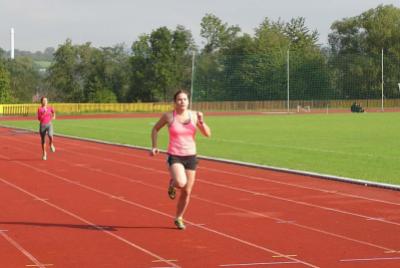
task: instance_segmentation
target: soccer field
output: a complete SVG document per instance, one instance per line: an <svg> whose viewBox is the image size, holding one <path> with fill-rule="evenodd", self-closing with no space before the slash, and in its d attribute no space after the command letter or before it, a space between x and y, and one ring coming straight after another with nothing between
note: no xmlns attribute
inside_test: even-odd
<svg viewBox="0 0 400 268"><path fill-rule="evenodd" d="M212 135L210 139L198 136L198 153L202 155L242 161L266 165L354 178L394 184L400 184L400 140L397 136L400 132L400 113L375 113L367 114L274 115L256 116L210 116L205 118L212 130ZM61 120L54 121L56 133L83 137L139 146L150 147L150 131L157 118L138 118L120 119L105 119ZM36 130L38 125L37 121L1 121L0 124L25 128ZM165 128L160 133L159 147L166 150L167 138L167 132Z"/></svg>

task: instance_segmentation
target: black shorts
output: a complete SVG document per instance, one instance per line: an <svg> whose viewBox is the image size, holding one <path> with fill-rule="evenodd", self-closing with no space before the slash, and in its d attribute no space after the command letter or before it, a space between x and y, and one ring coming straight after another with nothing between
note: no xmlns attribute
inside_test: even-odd
<svg viewBox="0 0 400 268"><path fill-rule="evenodd" d="M183 156L168 155L167 161L169 165L170 166L171 166L176 163L179 163L183 165L186 171L187 170L196 170L196 168L198 164L198 160L196 156L197 155Z"/></svg>

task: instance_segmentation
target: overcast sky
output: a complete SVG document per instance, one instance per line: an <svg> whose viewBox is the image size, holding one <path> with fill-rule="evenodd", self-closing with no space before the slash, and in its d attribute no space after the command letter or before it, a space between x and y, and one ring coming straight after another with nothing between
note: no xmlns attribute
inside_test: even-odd
<svg viewBox="0 0 400 268"><path fill-rule="evenodd" d="M320 44L326 44L331 24L336 20L359 15L363 12L380 4L392 4L400 8L400 0L244 0L240 1L234 0L144 0L140 1L134 0L0 0L0 47L6 50L10 50L10 28L15 27L15 49L32 51L43 50L47 47L56 47L64 42L69 37L75 45L90 41L95 47L116 45L124 42L129 48L141 33L149 33L162 25L174 30L177 25L182 25L191 31L197 44L202 48L203 42L200 36L200 23L203 16L207 13L211 13L230 25L238 25L246 33L253 34L255 28L267 17L273 20L281 19L287 21L294 17L305 17L307 26L312 30L316 29L320 34Z"/></svg>

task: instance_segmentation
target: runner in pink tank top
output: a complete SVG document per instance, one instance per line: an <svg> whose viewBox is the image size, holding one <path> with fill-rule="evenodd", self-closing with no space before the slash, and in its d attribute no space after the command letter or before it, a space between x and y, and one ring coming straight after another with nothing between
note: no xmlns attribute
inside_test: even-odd
<svg viewBox="0 0 400 268"><path fill-rule="evenodd" d="M192 111L188 109L189 101L188 94L185 90L180 90L174 94L174 111L163 114L152 130L151 139L152 137L152 144L151 155L154 156L160 152L157 146L158 131L166 125L168 125L169 135L169 142L167 151L169 168L171 178L168 189L168 194L171 199L175 198L177 188L181 190L177 206L175 225L180 229L185 229L185 225L183 220L183 216L188 206L195 179L196 169L198 161L196 155L196 149L195 136L198 128L204 136L211 137L211 130L204 121L203 113Z"/></svg>
<svg viewBox="0 0 400 268"><path fill-rule="evenodd" d="M39 132L41 139L42 154L42 158L43 160L47 160L47 156L45 138L47 133L49 140L49 142L51 152L55 152L54 140L53 135L53 126L51 122L56 116L55 111L52 107L48 106L48 100L46 97L42 97L41 100L41 106L38 108L37 117L40 123L39 128Z"/></svg>
<svg viewBox="0 0 400 268"><path fill-rule="evenodd" d="M187 156L196 155L196 146L195 142L196 126L191 117L191 111L188 112L189 116L188 122L182 123L178 120L176 120L176 112L174 109L173 114L173 118L171 123L169 126L169 134L170 140L169 138L168 154L178 156Z"/></svg>

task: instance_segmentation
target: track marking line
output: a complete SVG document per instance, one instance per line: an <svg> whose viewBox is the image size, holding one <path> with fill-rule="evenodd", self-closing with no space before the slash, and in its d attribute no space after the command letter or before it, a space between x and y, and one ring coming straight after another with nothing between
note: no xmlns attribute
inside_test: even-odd
<svg viewBox="0 0 400 268"><path fill-rule="evenodd" d="M42 198L35 198L32 200L37 201L47 201L50 199Z"/></svg>
<svg viewBox="0 0 400 268"><path fill-rule="evenodd" d="M43 264L39 261L29 252L25 249L17 242L5 233L5 231L0 231L0 235L2 236L19 251L24 255L38 267L41 268L45 268L44 264Z"/></svg>
<svg viewBox="0 0 400 268"><path fill-rule="evenodd" d="M247 263L229 264L222 264L218 266L220 267L231 267L248 266L266 265L272 265L289 264L298 264L298 262L292 261L287 261L283 262L263 262L251 263Z"/></svg>
<svg viewBox="0 0 400 268"><path fill-rule="evenodd" d="M350 238L350 237L338 234L312 227L292 222L287 223L297 227L331 236L342 239L377 248L384 250L392 250L392 249L361 240ZM250 211L246 209L241 209L241 208L217 202L202 198L196 197L194 198L208 203L241 211L266 218L279 221L285 221L278 218L271 217L262 213ZM164 188L159 187L145 183L140 180L134 180L130 178L116 174L103 171L101 173L118 178L126 180L132 182L138 183L155 189L164 190ZM58 160L61 162L65 162L69 164L69 162L64 160ZM34 145L29 142L24 142L32 145ZM92 168L86 167L84 169L90 169ZM163 170L158 172L163 173ZM92 155L87 154L90 156ZM123 201L125 200L120 200Z"/></svg>
<svg viewBox="0 0 400 268"><path fill-rule="evenodd" d="M283 220L275 222L278 224L292 224L296 222L296 221L293 220L289 221L286 220Z"/></svg>
<svg viewBox="0 0 400 268"><path fill-rule="evenodd" d="M396 253L394 254L399 253L400 253L400 251L392 250L387 251L383 252L386 254L391 254Z"/></svg>
<svg viewBox="0 0 400 268"><path fill-rule="evenodd" d="M393 249L383 246L364 241L356 239L350 238L350 237L334 233L320 229L309 226L304 225L294 222L288 222L289 225L292 225L296 227L315 232L320 233L337 238L349 241L368 246L376 248L383 250L393 250ZM196 198L198 199L205 202L216 205L236 210L243 212L249 213L256 216L265 218L277 221L284 221L283 219L275 218L260 212L256 212L245 209L230 205L202 198Z"/></svg>
<svg viewBox="0 0 400 268"><path fill-rule="evenodd" d="M39 172L50 176L69 183L74 184L80 187L99 194L108 197L112 196L112 194L105 192L83 184L78 184L62 176L60 176L25 163L18 161L14 162L21 165L32 169ZM218 235L246 245L255 248L271 253L278 255L283 255L279 252L259 245L253 243L228 234L203 226L197 226L199 228ZM146 206L135 202L124 199L117 199L121 201L152 212L161 215L174 219L176 217L163 212ZM165 260L164 258L160 257L153 253L111 232L102 230L106 233L136 248L148 253L153 256ZM71 216L97 228L98 226L82 218L75 214L53 204L47 201L42 201L45 203ZM36 198L37 196L1 178L0 177L0 181L29 195ZM291 260L305 265L311 267L317 268L319 267L304 261L290 257L287 258ZM195 222L185 221L189 224L196 226ZM1 158L9 158L2 155L0 154ZM166 263L174 265L174 264L166 262Z"/></svg>
<svg viewBox="0 0 400 268"><path fill-rule="evenodd" d="M82 147L100 151L105 151L111 153L128 156L141 159L148 159L142 156L129 153L114 151L109 151L100 147L78 144L76 143L90 142L94 142L103 146L117 146L121 148L127 149L140 150L146 150L150 148L145 147L123 144L85 138L80 137L76 136L64 135L58 135L63 138L63 143L69 145ZM230 172L204 167L199 167L200 169L211 170L217 172L222 172L230 174L244 177L252 179L258 179L272 182L270 183L281 184L298 188L308 189L328 193L333 191L320 188L309 187L295 184L282 182L277 180L272 180L270 179L244 175L240 173ZM352 194L342 193L337 191L335 194L345 196L382 203L395 205L400 206L400 203L396 203L388 201L378 199L370 198L363 196ZM0 125L2 127L6 129L10 129L12 131L19 130L26 131L33 135L34 131L30 129L11 127L10 126ZM265 170L273 172L273 173L282 174L282 170L272 168L266 169ZM226 162L216 161L219 163L226 163L235 165L235 162ZM152 161L166 162L164 160L158 159L153 159ZM309 174L303 174L301 173L297 175L304 176L309 176ZM205 158L206 160L213 161L210 157L209 159ZM246 166L251 168L253 166Z"/></svg>
<svg viewBox="0 0 400 268"><path fill-rule="evenodd" d="M76 219L89 225L98 230L102 231L107 234L125 243L126 244L131 246L157 259L159 259L166 263L175 267L179 267L179 266L152 252L114 233L104 229L104 227L97 225L79 216L48 201L42 201L43 203ZM7 181L0 177L0 181L9 186L21 192L34 198L40 198L32 193L14 184ZM36 264L41 265L39 262L35 261ZM4 236L4 233L0 232L0 234ZM44 266L39 266L42 267Z"/></svg>
<svg viewBox="0 0 400 268"><path fill-rule="evenodd" d="M179 260L175 259L170 259L168 261L172 262L176 262ZM158 260L153 260L152 262L155 263L162 262L164 261Z"/></svg>
<svg viewBox="0 0 400 268"><path fill-rule="evenodd" d="M297 257L298 255L293 254L291 255L275 255L271 257L276 258L278 258L289 257L287 256L292 257Z"/></svg>
<svg viewBox="0 0 400 268"><path fill-rule="evenodd" d="M201 169L211 170L211 171L244 177L250 179L260 180L283 185L306 189L328 193L332 193L332 190L327 190L319 188L309 187L288 183L281 182L265 178L253 176L245 175L239 173L204 167L198 167ZM102 148L95 147L86 145L78 144L76 143L84 143L88 141L78 137L69 137L65 136L62 142L68 145L79 146L80 148L85 147L100 151L105 151L109 153L119 154L147 160L147 158L140 156L135 155L121 152L113 151L108 151ZM335 195L336 194L348 197L377 202L394 205L400 206L400 203L396 203L377 199L369 198L357 195L351 194L342 193L335 191ZM118 146L118 144L108 143L97 141L98 144L110 146ZM80 154L84 154L68 150L64 150L68 152ZM149 171L148 167L147 169L142 166L135 166ZM164 160L154 159L151 161L157 161L164 162ZM136 149L133 147L125 147L123 148ZM117 161L121 164L127 164L123 162ZM72 139L79 142L71 142ZM272 170L273 172L282 173L280 172ZM33 144L29 142L25 142L25 143ZM13 138L7 137L9 139ZM92 156L91 154L86 154ZM106 158L102 160L107 160ZM66 141L68 138L68 142Z"/></svg>
<svg viewBox="0 0 400 268"><path fill-rule="evenodd" d="M204 167L198 167L201 169L210 170L212 171L226 173L243 177L250 179L254 179L259 180L268 181L272 183L285 185L294 187L328 193L333 193L339 195L355 198L371 201L400 206L400 203L396 203L384 200L376 199L358 195L352 194L342 193L338 191L327 190L325 189L306 186L291 183L287 183L275 180L253 176L243 175L242 173L228 172L227 171ZM106 146L118 146L122 148L135 149L148 149L143 147L129 145L125 145L97 140L93 140L87 139L81 137L62 135L64 139L63 142L70 145L82 147L82 145L76 143L81 143L87 141L95 142L101 145ZM145 157L138 155L133 155L129 153L115 151L111 151L111 153L142 159L146 159ZM83 145L83 147L88 148L99 151L108 151L98 146ZM268 171L279 174L282 174L282 170L266 169ZM165 162L164 160L158 159L154 159L153 161ZM307 174L300 174L300 176L307 176ZM228 163L229 164L236 164L234 163Z"/></svg>
<svg viewBox="0 0 400 268"><path fill-rule="evenodd" d="M333 208L318 205L302 201L298 201L287 198L282 197L265 193L258 192L259 194L265 197L278 200L296 204L299 205L316 208L336 213L352 216L361 218L366 219L371 219L371 217L369 216L364 215ZM256 193L254 191L248 190L242 188L231 186L226 185L213 182L202 179L197 179L197 181L207 184L222 188L238 191L250 194L254 195L252 194ZM400 226L400 223L386 220L382 219L384 220L375 220L377 221L388 224ZM217 181L219 180L215 180L213 181Z"/></svg>
<svg viewBox="0 0 400 268"><path fill-rule="evenodd" d="M52 264L41 264L41 266L47 267L52 266L54 265ZM31 267L39 267L39 265L26 265L24 266Z"/></svg>
<svg viewBox="0 0 400 268"><path fill-rule="evenodd" d="M298 201L290 199L268 194L254 191L246 190L241 188L229 186L221 184L213 183L202 179L198 179L198 181L219 187L225 188L233 190L245 192L254 195L258 195L268 197L270 198L293 203L317 208L329 211L340 213L347 215L355 216L363 218L371 218L371 217L360 214L349 212L342 210L332 208L313 204L302 201ZM110 159L106 159L94 156L92 154L77 152L69 150L65 150L68 152L77 154L88 155L94 158L99 159L103 161L107 161L123 165L139 168L146 170L164 174L170 174L168 172L133 164L114 160ZM383 223L392 224L400 226L400 223L390 221L386 220L376 220ZM214 170L216 171L228 174L238 175L243 177L250 177L243 175L237 173L227 172L219 170ZM400 205L396 203L389 203L392 204Z"/></svg>
<svg viewBox="0 0 400 268"><path fill-rule="evenodd" d="M378 248L385 250L391 250L391 249L381 246L367 242L355 239L325 231L315 228L298 224L293 223L289 223L292 224L298 227L322 233L339 238L351 241L370 246ZM226 207L231 207L237 210L242 210L239 208L220 203L211 201L209 200L198 198L199 199L203 201L215 204ZM140 181L134 180L134 182L149 186L150 187L157 188L159 188L152 185L149 185ZM108 174L119 178L126 179L130 180L129 179L119 175L115 174L108 173ZM267 218L272 218L265 215L261 213L255 212L250 212ZM127 165L132 166L131 164L120 162L114 161L114 162ZM147 167L147 169L142 167L143 166L137 166L143 169L149 170ZM25 142L26 143L32 144L33 143ZM165 172L159 171L162 173L167 173ZM65 142L63 142L67 144L69 143ZM71 151L73 153L77 153L72 151ZM103 173L107 173L106 172L103 171ZM154 170L155 169L150 169L150 170Z"/></svg>
<svg viewBox="0 0 400 268"><path fill-rule="evenodd" d="M394 260L400 260L400 257L378 257L374 258L366 258L350 259L345 259L339 260L342 262L354 262L371 261L377 261Z"/></svg>
<svg viewBox="0 0 400 268"><path fill-rule="evenodd" d="M123 196L111 196L109 197L113 199L122 200L126 198Z"/></svg>
<svg viewBox="0 0 400 268"><path fill-rule="evenodd" d="M368 218L365 220L370 221L385 221L385 218L379 217L370 217L372 218Z"/></svg>
<svg viewBox="0 0 400 268"><path fill-rule="evenodd" d="M252 180L264 181L276 184L284 185L302 189L311 190L319 192L348 197L375 202L377 202L391 205L400 206L400 203L396 203L394 202L377 199L354 194L350 194L341 192L336 190L332 190L320 188L304 186L296 184L291 183L287 183L280 181L266 178L262 177L248 175L225 170L199 166L199 169L203 169L212 172L220 173L246 178ZM282 172L271 170L273 173L282 174ZM298 175L303 177L308 175Z"/></svg>

